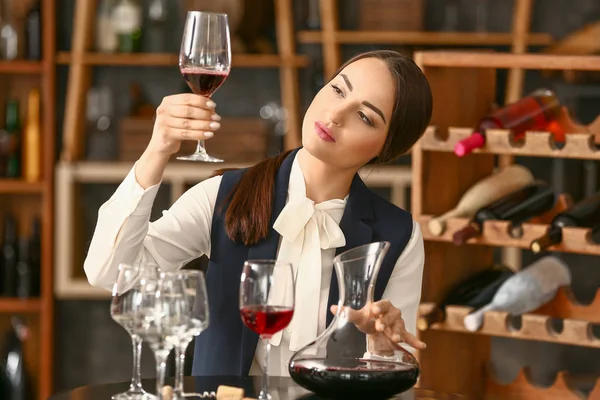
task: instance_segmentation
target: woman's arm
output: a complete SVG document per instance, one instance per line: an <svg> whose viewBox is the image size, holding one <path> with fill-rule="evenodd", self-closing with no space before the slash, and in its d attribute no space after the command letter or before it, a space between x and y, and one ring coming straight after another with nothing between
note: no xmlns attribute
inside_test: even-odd
<svg viewBox="0 0 600 400"><path fill-rule="evenodd" d="M149 223L151 211L160 183L151 186L145 189L137 182L134 167L110 199L100 207L95 230L84 265L85 273L91 285L111 290L120 263L133 265L147 263L155 263L163 269L168 270L178 269L188 262L204 254L210 254L210 233L213 213L221 177L210 178L196 185L187 191L155 222Z"/></svg>

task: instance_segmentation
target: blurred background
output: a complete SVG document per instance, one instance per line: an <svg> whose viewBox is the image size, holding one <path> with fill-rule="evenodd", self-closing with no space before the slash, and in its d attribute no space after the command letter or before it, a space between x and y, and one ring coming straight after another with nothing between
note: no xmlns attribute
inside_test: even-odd
<svg viewBox="0 0 600 400"><path fill-rule="evenodd" d="M0 354L5 362L8 351L21 348L33 398L47 398L50 394L84 385L129 380L131 376L131 342L126 332L109 317L110 293L88 286L82 265L96 222L97 210L112 194L150 139L154 111L164 96L190 91L176 66L186 10L221 11L229 14L233 53L231 74L213 97L224 120L220 133L206 144L209 154L225 159L227 166L247 165L300 144L300 130L303 114L312 98L343 61L362 51L381 48L394 49L410 56L421 50L469 50L473 51L589 55L600 53L600 1L586 0L262 0L0 0L0 243L4 246L0 263ZM600 352L593 348L531 340L493 338L490 360L500 379L510 382L524 366L529 368L531 379L541 385L550 385L559 371L595 377L600 373ZM551 88L580 124L590 124L600 111L600 73L592 72L529 70L517 84L521 96L540 87ZM536 177L551 181L557 191L568 191L576 201L599 191L598 161L590 160L519 157L518 162L529 167ZM173 161L169 168L153 209L153 220L188 188L211 174L214 165ZM411 210L411 154L407 154L368 182L376 191L405 209ZM600 283L597 255L564 254L573 274L574 290L580 301L591 302ZM495 107L504 105L510 80L508 70L497 70ZM155 367L151 353L145 346L142 358L144 379L154 377ZM125 22L115 17L117 8L134 16ZM537 258L526 249L521 254L523 265ZM193 266L203 268L206 260L198 259ZM195 144L191 142L181 153L190 153ZM40 169L31 162L40 159Z"/></svg>

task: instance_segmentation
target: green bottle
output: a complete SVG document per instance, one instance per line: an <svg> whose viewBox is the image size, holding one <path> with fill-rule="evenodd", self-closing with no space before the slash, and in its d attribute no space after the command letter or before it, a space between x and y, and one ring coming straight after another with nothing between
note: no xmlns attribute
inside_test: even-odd
<svg viewBox="0 0 600 400"><path fill-rule="evenodd" d="M17 100L8 100L6 107L6 116L5 129L11 139L11 143L7 166L7 177L12 178L17 178L20 176L21 162L21 126L19 116L19 104Z"/></svg>

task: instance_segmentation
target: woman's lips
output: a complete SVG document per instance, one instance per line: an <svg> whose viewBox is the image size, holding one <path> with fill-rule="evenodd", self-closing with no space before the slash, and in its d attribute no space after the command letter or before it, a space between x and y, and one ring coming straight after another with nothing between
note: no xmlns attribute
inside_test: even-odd
<svg viewBox="0 0 600 400"><path fill-rule="evenodd" d="M335 139L331 131L323 122L318 121L316 122L315 123L315 131L320 138L325 141L335 143Z"/></svg>

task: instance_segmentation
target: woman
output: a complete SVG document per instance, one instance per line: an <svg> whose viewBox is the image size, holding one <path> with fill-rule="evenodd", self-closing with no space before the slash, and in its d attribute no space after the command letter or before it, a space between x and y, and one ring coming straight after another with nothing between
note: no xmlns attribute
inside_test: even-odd
<svg viewBox="0 0 600 400"><path fill-rule="evenodd" d="M238 288L242 264L247 259L284 259L294 265L297 274L295 315L288 329L273 338L269 369L271 375L287 375L287 363L294 352L320 334L331 320L337 304L337 283L331 285L333 257L342 251L367 243L384 240L392 243L381 267L375 291L375 302L352 315L352 320L368 339L368 351L381 356L393 355L399 342L422 350L426 345L415 338L416 315L420 297L424 257L423 242L419 226L409 214L371 192L356 173L364 164L389 162L409 150L431 122L432 96L427 80L413 61L393 51L371 51L350 59L316 95L305 115L302 128L302 148L265 160L246 170L223 171L191 188L157 221L149 223L151 208L169 158L178 151L182 140L210 139L220 126L213 101L191 94L180 94L166 97L158 108L152 137L147 148L111 198L100 208L97 225L84 266L90 284L109 289L115 279L118 265L156 262L163 270L174 270L205 253L210 259L207 281L211 317L210 327L196 339L193 375L244 375L261 373L262 347L257 345L260 338L242 325L238 309Z"/></svg>

